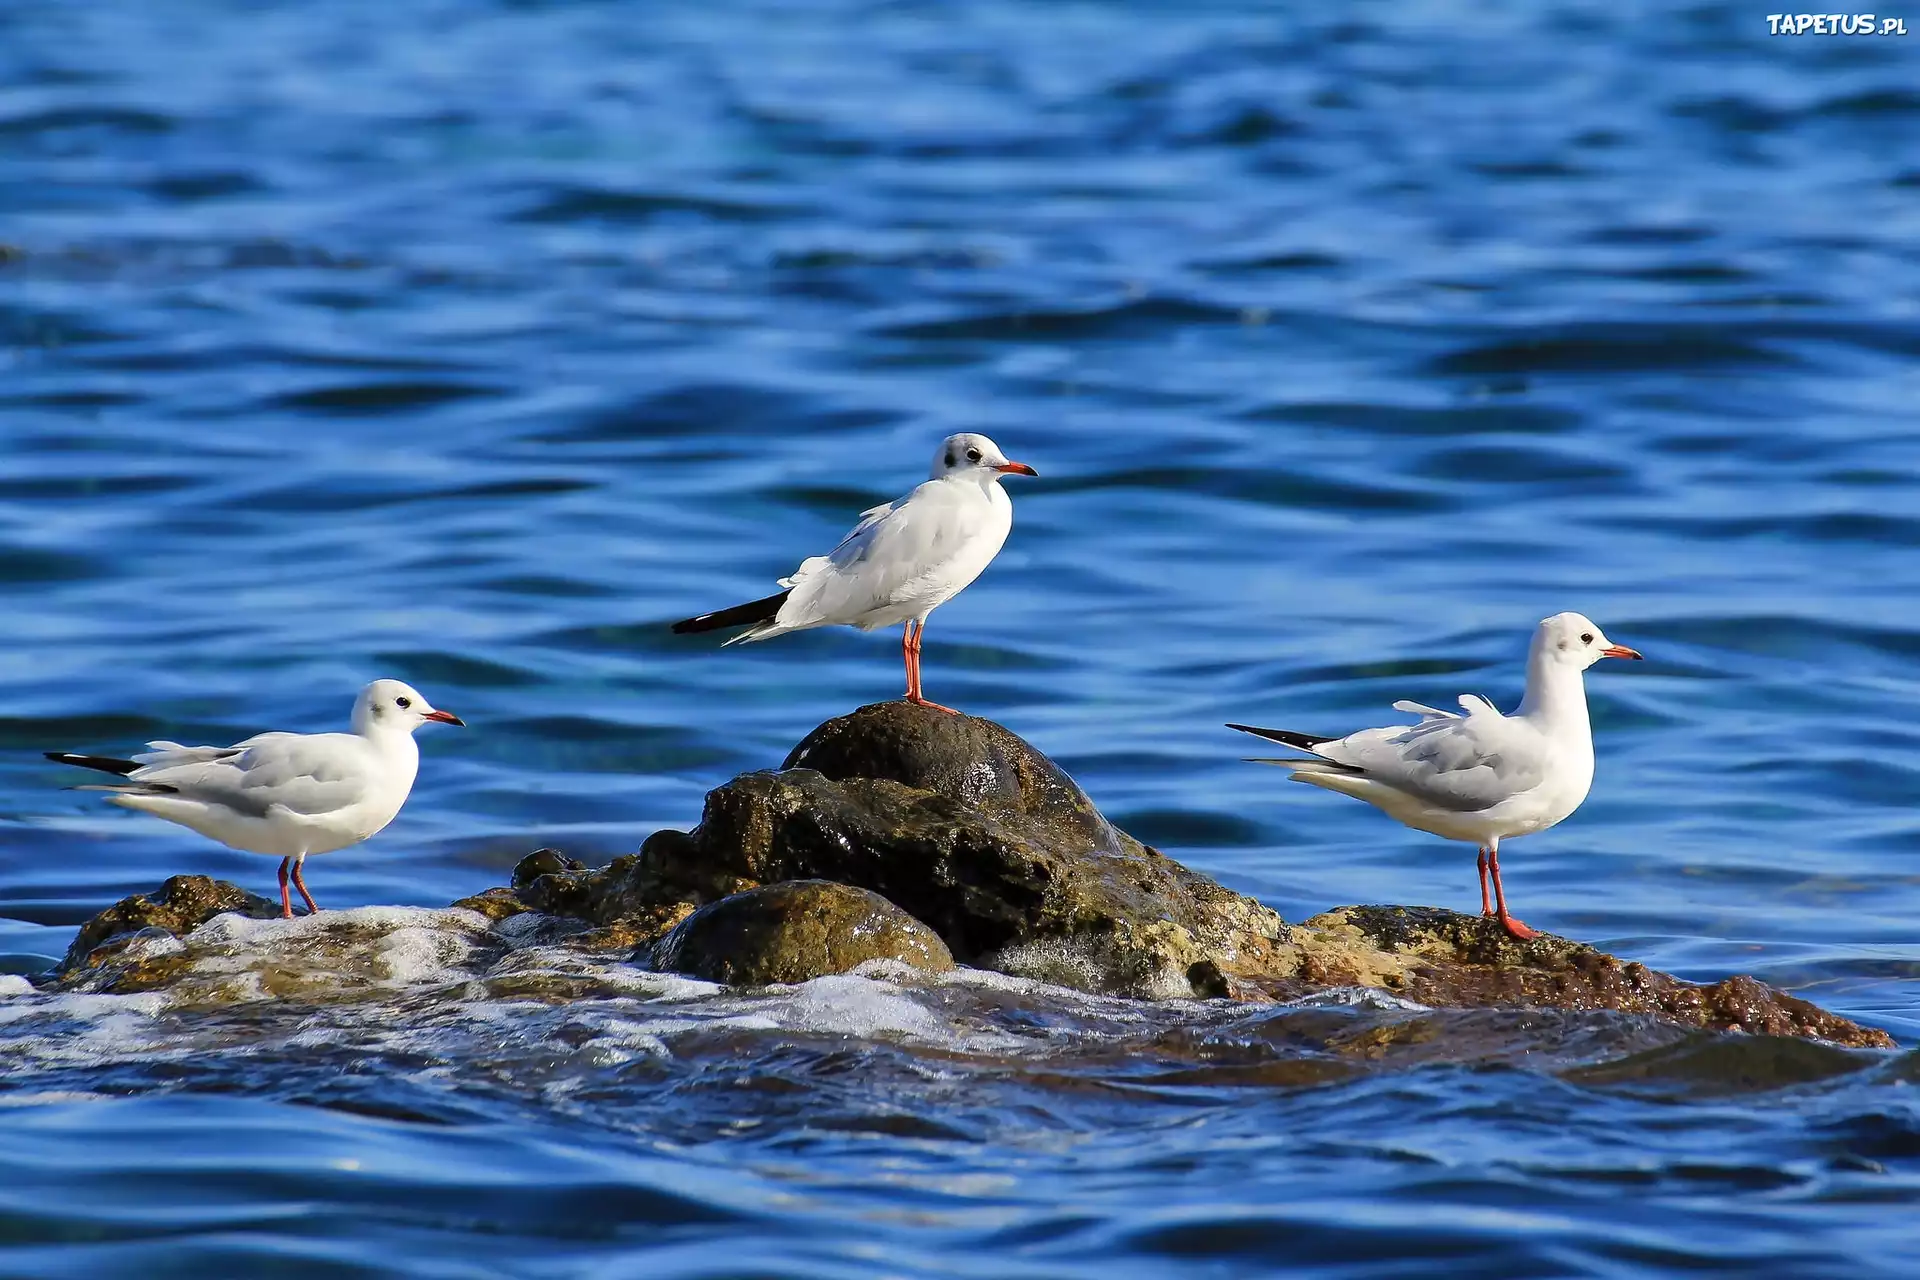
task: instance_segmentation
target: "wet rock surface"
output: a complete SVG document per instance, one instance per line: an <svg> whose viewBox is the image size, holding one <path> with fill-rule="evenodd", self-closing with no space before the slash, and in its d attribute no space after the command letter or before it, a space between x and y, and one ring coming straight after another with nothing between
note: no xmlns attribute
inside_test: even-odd
<svg viewBox="0 0 1920 1280"><path fill-rule="evenodd" d="M1894 1047L1886 1032L1857 1024L1746 976L1731 977L1712 984L1695 984L1546 932L1526 942L1515 941L1491 918L1430 907L1348 906L1310 918L1293 931L1299 959L1292 978L1265 985L1267 993L1282 996L1321 985L1368 985L1435 1008L1544 1007L1651 1015L1677 1024L1706 1030L1821 1039L1853 1047Z"/></svg>
<svg viewBox="0 0 1920 1280"><path fill-rule="evenodd" d="M1089 991L1146 996L1221 995L1229 975L1267 973L1288 928L1275 912L1163 856L1110 825L1073 781L1033 747L995 723L896 702L872 705L823 724L793 750L783 771L742 775L709 794L700 825L692 833L660 832L641 849L642 872L662 883L690 883L700 875L763 883L824 878L873 890L935 929L962 963L1055 980Z"/></svg>
<svg viewBox="0 0 1920 1280"><path fill-rule="evenodd" d="M194 874L170 877L154 893L129 896L86 921L70 945L60 969L102 968L117 961L136 937L183 936L219 914L234 913L259 920L280 915L279 905L228 882Z"/></svg>
<svg viewBox="0 0 1920 1280"><path fill-rule="evenodd" d="M1891 1047L1892 1039L1744 976L1695 985L1552 934L1517 943L1487 918L1422 907L1347 906L1290 926L1271 910L1177 863L1113 827L1054 763L996 723L888 702L824 723L796 747L781 770L744 774L710 792L697 828L655 832L637 852L595 869L548 848L526 856L506 884L437 910L363 909L350 920L272 921L278 906L227 883L186 876L112 906L84 926L61 969L59 984L101 992L186 987L196 1002L276 996L336 1000L383 988L413 965L461 963L491 992L563 1000L604 989L607 978L583 979L581 966L632 961L730 984L794 983L885 958L935 972L958 963L1105 995L1291 1000L1338 988L1372 988L1433 1009L1543 1008L1647 1016L1692 1029L1826 1040L1851 1047ZM257 936L276 939L275 963L249 966L245 950Z"/></svg>
<svg viewBox="0 0 1920 1280"><path fill-rule="evenodd" d="M637 957L656 969L679 972L730 985L797 983L828 974L843 973L874 960L893 960L932 972L954 968L952 954L936 933L878 894L829 881L804 880L780 883L731 895L698 909Z"/></svg>
<svg viewBox="0 0 1920 1280"><path fill-rule="evenodd" d="M1111 826L1075 782L1047 757L996 722L964 715L950 715L900 701L867 705L849 715L824 722L792 749L780 770L810 769L837 783L859 778L885 780L941 795L992 818L1024 820L1031 830L1044 831L1051 846L1063 851L1090 850L1121 854L1138 845Z"/></svg>

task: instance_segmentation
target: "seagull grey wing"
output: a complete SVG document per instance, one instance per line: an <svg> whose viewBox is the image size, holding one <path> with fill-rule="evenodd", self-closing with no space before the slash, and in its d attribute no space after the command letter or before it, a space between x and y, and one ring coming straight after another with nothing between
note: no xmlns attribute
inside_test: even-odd
<svg viewBox="0 0 1920 1280"><path fill-rule="evenodd" d="M809 557L789 576L778 580L778 585L791 589L797 587L809 576L828 568L844 557L856 556L875 525L901 504L897 501L880 505L863 511L858 522L843 538L833 551L824 556Z"/></svg>
<svg viewBox="0 0 1920 1280"><path fill-rule="evenodd" d="M903 590L957 554L972 532L964 507L954 499L952 487L929 481L902 500L871 511L828 556L808 559L789 581L793 593L780 612L779 621L787 626L822 620L851 620L896 603Z"/></svg>
<svg viewBox="0 0 1920 1280"><path fill-rule="evenodd" d="M363 745L351 735L262 734L230 749L221 757L147 766L128 779L145 789L221 806L252 817L265 817L275 806L303 816L316 816L347 808L365 798L368 776Z"/></svg>
<svg viewBox="0 0 1920 1280"><path fill-rule="evenodd" d="M147 750L132 757L135 762L144 766L163 766L229 759L241 753L246 744L227 747L191 746L164 740L157 740L146 743Z"/></svg>
<svg viewBox="0 0 1920 1280"><path fill-rule="evenodd" d="M1505 717L1489 708L1460 717L1431 718L1407 729L1367 731L1343 741L1337 760L1363 770L1366 775L1445 810L1464 813L1485 811L1538 786L1545 778L1549 747L1537 730L1524 721Z"/></svg>

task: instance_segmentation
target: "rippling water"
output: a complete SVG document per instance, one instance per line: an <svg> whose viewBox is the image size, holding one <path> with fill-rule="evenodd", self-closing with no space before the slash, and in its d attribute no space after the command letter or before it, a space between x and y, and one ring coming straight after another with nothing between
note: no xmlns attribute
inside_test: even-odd
<svg viewBox="0 0 1920 1280"><path fill-rule="evenodd" d="M1122 826L1293 917L1354 900L1474 905L1471 854L1243 763L1228 718L1332 731L1471 689L1511 706L1532 622L1576 607L1652 661L1591 676L1600 771L1579 815L1508 850L1508 885L1527 920L1696 979L1749 971L1900 1036L1920 1037L1920 153L1920 39L1776 39L1749 6L1362 5L1288 16L1254 3L923 4L81 3L0 6L0 581L10 625L0 660L0 969L33 973L103 904L189 869L270 889L273 866L76 794L37 751L339 725L364 679L406 677L474 727L424 734L422 780L402 818L367 847L312 864L321 902L437 906L493 883L539 843L597 860L693 818L708 787L779 758L817 720L899 691L897 637L822 631L726 652L665 622L752 595L921 475L940 435L981 429L1033 466L1006 553L927 630L928 692L1006 723L1060 759ZM398 959L391 1002L337 1010L273 1003L199 1014L121 997L0 996L0 1268L8 1275L1232 1276L1287 1265L1325 1275L1911 1274L1920 1264L1920 1079L1911 1056L1693 1039L1618 1019L1391 1009L1121 1005L995 979L838 978L762 995L625 972L563 1006L455 995L429 958Z"/></svg>

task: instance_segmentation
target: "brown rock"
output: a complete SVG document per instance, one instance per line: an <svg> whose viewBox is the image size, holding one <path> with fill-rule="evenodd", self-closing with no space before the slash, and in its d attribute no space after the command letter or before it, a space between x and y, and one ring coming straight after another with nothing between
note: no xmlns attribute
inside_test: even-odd
<svg viewBox="0 0 1920 1280"><path fill-rule="evenodd" d="M458 900L451 904L453 908L471 910L483 915L492 923L534 910L509 888L495 887L474 895Z"/></svg>
<svg viewBox="0 0 1920 1280"><path fill-rule="evenodd" d="M997 819L1025 820L1044 829L1055 846L1119 853L1137 843L1117 832L1073 780L1050 759L997 722L965 715L951 715L900 701L868 705L818 726L789 753L781 770L811 769L838 783L851 779L880 779L946 797L957 804Z"/></svg>
<svg viewBox="0 0 1920 1280"><path fill-rule="evenodd" d="M1346 984L1372 985L1432 1007L1539 1007L1608 1010L1647 1015L1708 1030L1821 1039L1845 1046L1891 1048L1895 1042L1883 1031L1857 1024L1747 977L1734 977L1699 986L1549 933L1525 942L1515 941L1491 918L1426 907L1356 906L1336 909L1295 926L1291 941L1297 952L1290 980L1259 985L1266 994L1285 994L1304 987Z"/></svg>
<svg viewBox="0 0 1920 1280"><path fill-rule="evenodd" d="M1069 778L1041 754L997 724L896 702L867 707L815 730L788 758L831 769L836 778L811 767L740 776L709 794L700 826L689 835L660 833L645 844L637 873L663 885L732 877L747 883L821 878L873 890L934 928L961 961L1103 992L1158 996L1224 993L1235 974L1265 974L1287 927L1273 911L1177 863L1110 826Z"/></svg>
<svg viewBox="0 0 1920 1280"><path fill-rule="evenodd" d="M63 973L108 962L110 955L101 952L102 945L120 936L154 928L177 937L187 934L214 916L230 911L259 920L280 915L280 906L230 883L198 875L172 876L152 895L132 895L97 914L81 926L60 967Z"/></svg>
<svg viewBox="0 0 1920 1280"><path fill-rule="evenodd" d="M953 958L934 931L875 893L828 881L804 880L769 885L730 896L694 911L648 951L652 966L737 986L802 982L825 974L842 973L875 959L894 960L934 972L953 968Z"/></svg>

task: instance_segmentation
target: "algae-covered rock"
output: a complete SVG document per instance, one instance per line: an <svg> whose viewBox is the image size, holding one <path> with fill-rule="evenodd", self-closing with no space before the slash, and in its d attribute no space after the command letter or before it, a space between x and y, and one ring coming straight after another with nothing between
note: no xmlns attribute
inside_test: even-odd
<svg viewBox="0 0 1920 1280"><path fill-rule="evenodd" d="M1312 918L1293 929L1297 963L1287 987L1359 984L1378 987L1432 1007L1545 1007L1644 1014L1708 1030L1812 1038L1855 1047L1894 1047L1886 1032L1857 1024L1747 977L1732 977L1713 984L1694 984L1546 932L1524 943L1511 938L1495 919L1431 907L1347 906Z"/></svg>
<svg viewBox="0 0 1920 1280"><path fill-rule="evenodd" d="M198 875L171 876L154 894L134 894L103 910L83 924L60 966L62 972L108 964L127 944L119 939L154 929L179 938L215 916L230 911L250 918L265 919L280 915L279 905L228 882Z"/></svg>
<svg viewBox="0 0 1920 1280"><path fill-rule="evenodd" d="M601 949L628 948L663 935L702 903L716 900L754 884L731 876L694 875L699 884L664 883L649 871L639 855L621 856L603 868L591 868L552 849L541 849L521 860L514 870L510 889L494 890L463 902L478 905L491 894L506 894L527 909L586 922L596 928L575 941Z"/></svg>
<svg viewBox="0 0 1920 1280"><path fill-rule="evenodd" d="M735 894L698 909L682 921L649 952L652 966L729 984L796 983L827 974L842 973L873 960L894 960L928 971L953 969L952 953L931 929L875 893L830 881L804 880L770 885Z"/></svg>

